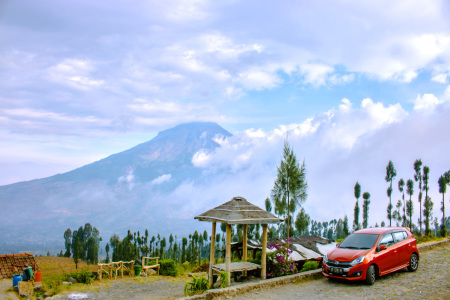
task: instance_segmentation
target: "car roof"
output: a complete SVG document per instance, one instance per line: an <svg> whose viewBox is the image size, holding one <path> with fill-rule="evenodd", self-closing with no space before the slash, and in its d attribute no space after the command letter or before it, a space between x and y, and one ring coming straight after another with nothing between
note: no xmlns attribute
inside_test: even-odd
<svg viewBox="0 0 450 300"><path fill-rule="evenodd" d="M376 234L380 234L393 230L404 230L409 231L409 229L404 227L377 227L373 228L368 228L359 230L353 233L359 233Z"/></svg>

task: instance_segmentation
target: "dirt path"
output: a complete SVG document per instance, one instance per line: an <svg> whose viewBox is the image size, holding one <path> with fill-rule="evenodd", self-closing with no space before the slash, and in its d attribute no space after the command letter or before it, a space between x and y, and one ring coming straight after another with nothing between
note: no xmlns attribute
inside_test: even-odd
<svg viewBox="0 0 450 300"><path fill-rule="evenodd" d="M240 299L387 299L450 299L450 246L448 243L446 246L438 247L432 250L421 252L421 257L419 265L419 269L415 272L409 272L405 269L399 271L379 278L373 286L368 286L360 282L348 282L329 280L325 278L313 281L287 285L277 288L242 295L232 298L237 300Z"/></svg>
<svg viewBox="0 0 450 300"><path fill-rule="evenodd" d="M82 293L73 292L65 295L57 295L46 299L90 299L94 300L107 299L131 299L135 300L154 299L176 299L184 296L183 292L184 292L185 279L181 278L163 277L151 276L145 278L141 277L120 279L107 282L100 283L100 287L98 291L94 291ZM83 294L86 298L83 298Z"/></svg>

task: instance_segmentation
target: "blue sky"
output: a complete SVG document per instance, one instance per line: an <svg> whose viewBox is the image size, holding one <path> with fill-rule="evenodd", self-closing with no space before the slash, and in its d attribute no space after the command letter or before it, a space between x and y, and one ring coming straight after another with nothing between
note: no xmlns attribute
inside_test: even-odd
<svg viewBox="0 0 450 300"><path fill-rule="evenodd" d="M320 214L315 207L339 200L343 204L335 211L350 214L353 209L352 188L356 180L364 181L363 192L367 188L381 203L376 216L380 221L385 213L385 167L390 158L398 165L399 177L412 178L412 163L419 157L431 168L431 181L435 185L440 174L450 169L449 147L450 133L450 5L448 1L276 1L167 1L19 1L5 0L0 2L0 185L49 176L70 170L151 139L160 131L184 122L197 121L214 121L235 135L215 154L195 163L204 168L231 163L237 171L255 177L249 170L261 170L261 166L269 166L267 177L257 179L268 186L257 193L236 185L237 191L249 194L260 200L270 189L284 138L288 136L298 156L305 160L310 171L310 197L306 205L317 218ZM439 215L439 196L434 185L435 216ZM327 195L320 187L325 179L330 187Z"/></svg>

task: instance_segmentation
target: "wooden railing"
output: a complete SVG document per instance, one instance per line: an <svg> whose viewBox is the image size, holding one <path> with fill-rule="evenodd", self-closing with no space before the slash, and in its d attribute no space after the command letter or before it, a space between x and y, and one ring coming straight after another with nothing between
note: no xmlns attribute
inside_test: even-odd
<svg viewBox="0 0 450 300"><path fill-rule="evenodd" d="M134 267L135 261L133 260L134 261L125 262L121 261L117 262L113 262L106 264L98 264L98 277L101 282L102 278L103 272L104 274L105 272L109 279L112 279L113 273L114 275L114 279L117 279L117 275L120 270L121 276L122 279L123 277L124 270L129 272L129 276L133 276L134 272Z"/></svg>

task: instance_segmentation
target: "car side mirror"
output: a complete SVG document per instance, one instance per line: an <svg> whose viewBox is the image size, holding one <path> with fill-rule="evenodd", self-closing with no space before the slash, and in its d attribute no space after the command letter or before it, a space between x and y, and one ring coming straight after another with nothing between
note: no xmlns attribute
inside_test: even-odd
<svg viewBox="0 0 450 300"><path fill-rule="evenodd" d="M382 251L387 249L387 245L380 245L379 247L379 251Z"/></svg>

